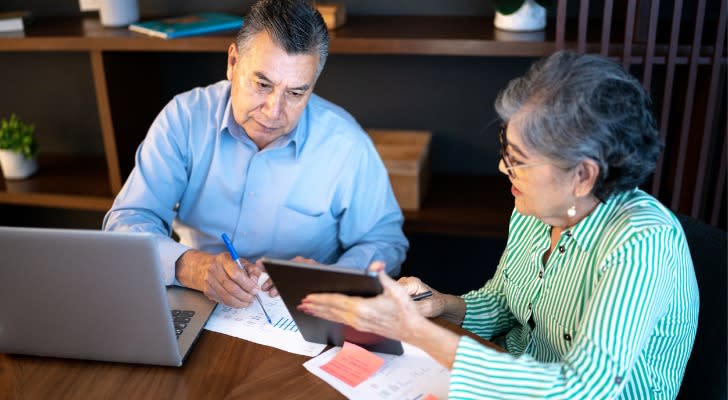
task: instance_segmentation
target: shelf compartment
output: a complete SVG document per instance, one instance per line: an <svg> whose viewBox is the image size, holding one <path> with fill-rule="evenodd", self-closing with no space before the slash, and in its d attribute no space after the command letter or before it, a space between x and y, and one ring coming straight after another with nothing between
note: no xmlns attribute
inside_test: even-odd
<svg viewBox="0 0 728 400"><path fill-rule="evenodd" d="M104 157L52 154L41 154L38 161L39 167L38 172L29 178L21 180L12 180L0 179L0 203L8 204L104 211L109 209L113 201L113 194L111 193L106 164Z"/></svg>
<svg viewBox="0 0 728 400"><path fill-rule="evenodd" d="M503 238L507 236L508 224L514 205L513 197L510 193L510 183L505 176L434 174L431 179L429 188L422 207L419 211L404 211L405 222L404 229L406 233L436 233L482 237Z"/></svg>

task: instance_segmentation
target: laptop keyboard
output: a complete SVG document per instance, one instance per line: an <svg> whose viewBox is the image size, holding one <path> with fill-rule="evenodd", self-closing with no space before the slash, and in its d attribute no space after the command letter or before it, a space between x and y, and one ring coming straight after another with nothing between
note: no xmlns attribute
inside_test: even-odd
<svg viewBox="0 0 728 400"><path fill-rule="evenodd" d="M173 321L174 326L177 339L179 338L183 331L187 326L195 312L196 311L190 310L182 310L174 309L176 310L171 310Z"/></svg>

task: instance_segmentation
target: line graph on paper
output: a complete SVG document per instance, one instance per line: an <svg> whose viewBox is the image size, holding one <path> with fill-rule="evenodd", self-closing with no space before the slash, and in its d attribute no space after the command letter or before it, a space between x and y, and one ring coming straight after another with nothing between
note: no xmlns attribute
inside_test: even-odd
<svg viewBox="0 0 728 400"><path fill-rule="evenodd" d="M271 298L266 292L260 292L260 297L266 310L271 317L272 323L268 323L259 305L255 302L246 308L234 308L218 304L215 310L206 324L205 329L221 333L299 354L314 356L320 353L326 345L308 342L304 340L280 297Z"/></svg>

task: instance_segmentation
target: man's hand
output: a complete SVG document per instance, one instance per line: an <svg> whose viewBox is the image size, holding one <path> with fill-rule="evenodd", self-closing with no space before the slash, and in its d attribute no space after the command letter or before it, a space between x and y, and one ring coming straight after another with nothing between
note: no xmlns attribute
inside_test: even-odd
<svg viewBox="0 0 728 400"><path fill-rule="evenodd" d="M271 297L279 296L273 281L266 274L265 282L262 283L260 287L264 291L268 292ZM265 271L264 265L263 265L261 260L257 260L254 266L250 271L255 271L250 274L252 275L261 276ZM299 256L297 256L290 260L291 261L315 265L319 264L316 260Z"/></svg>
<svg viewBox="0 0 728 400"><path fill-rule="evenodd" d="M201 291L210 299L235 308L244 308L250 305L259 289L257 282L261 271L247 260L240 258L242 265L250 270L240 269L235 261L231 259L229 253L225 252L214 254L207 253L196 250L189 250L181 255L175 264L177 280L184 286Z"/></svg>

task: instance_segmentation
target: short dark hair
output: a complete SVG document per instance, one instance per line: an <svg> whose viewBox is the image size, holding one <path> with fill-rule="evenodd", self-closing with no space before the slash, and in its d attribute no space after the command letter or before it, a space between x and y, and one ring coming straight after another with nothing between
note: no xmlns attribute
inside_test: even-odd
<svg viewBox="0 0 728 400"><path fill-rule="evenodd" d="M273 41L289 54L301 54L318 52L319 60L316 77L322 71L328 55L329 35L321 14L306 0L260 0L253 5L244 19L244 23L237 36L236 43L239 51L244 52L253 36L263 31L267 32L271 37Z"/></svg>
<svg viewBox="0 0 728 400"><path fill-rule="evenodd" d="M651 109L651 100L648 93L637 80L614 61L598 55L578 54L571 51L559 51L535 63L523 77L512 80L498 96L495 107L501 119L519 127L525 144L566 170L574 167L587 158L599 164L600 172L592 192L598 199L605 200L612 194L635 188L652 173L663 147Z"/></svg>

